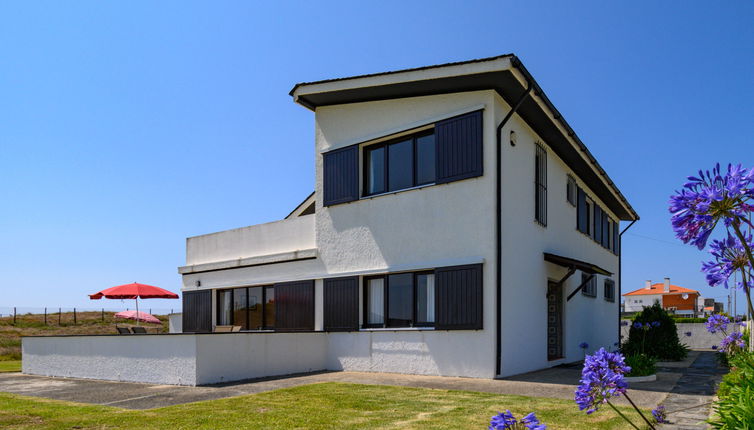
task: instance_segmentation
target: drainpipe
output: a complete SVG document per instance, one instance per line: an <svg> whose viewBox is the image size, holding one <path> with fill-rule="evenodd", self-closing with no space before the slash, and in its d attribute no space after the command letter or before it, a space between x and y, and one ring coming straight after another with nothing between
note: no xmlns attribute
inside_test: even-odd
<svg viewBox="0 0 754 430"><path fill-rule="evenodd" d="M533 88L531 81L527 78L527 89L497 127L496 138L496 264L496 285L497 289L496 294L496 355L495 376L501 375L501 363L502 347L501 334L502 316L501 312L502 270L501 264L502 250L502 219L501 188L502 173L501 172L502 159L501 155L502 149L502 129L530 94Z"/></svg>
<svg viewBox="0 0 754 430"><path fill-rule="evenodd" d="M618 296L622 290L622 244L623 242L622 237L625 232L632 227L637 220L635 218L623 231L619 233L619 243L618 248L619 256L618 273ZM621 326L620 298L618 297L617 303L618 303L618 341L620 346Z"/></svg>

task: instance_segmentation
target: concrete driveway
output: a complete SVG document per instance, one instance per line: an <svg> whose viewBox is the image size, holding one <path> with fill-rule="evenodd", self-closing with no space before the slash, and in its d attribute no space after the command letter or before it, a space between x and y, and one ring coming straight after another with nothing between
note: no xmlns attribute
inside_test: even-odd
<svg viewBox="0 0 754 430"><path fill-rule="evenodd" d="M0 391L23 395L83 403L113 406L131 409L148 409L193 402L245 395L314 383L333 382L402 386L454 390L462 390L539 397L559 398L571 400L580 376L580 367L558 367L499 380L357 372L328 372L199 387L173 386L34 376L12 373L0 374ZM659 372L657 382L631 384L631 397L641 407L653 407L662 402L675 385L681 374L673 372Z"/></svg>

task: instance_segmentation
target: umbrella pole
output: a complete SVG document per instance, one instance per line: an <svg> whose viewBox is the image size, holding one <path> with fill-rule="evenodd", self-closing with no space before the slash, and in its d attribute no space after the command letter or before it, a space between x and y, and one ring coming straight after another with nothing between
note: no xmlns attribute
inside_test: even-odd
<svg viewBox="0 0 754 430"><path fill-rule="evenodd" d="M136 318L137 326L140 326L140 319L139 321L140 316L138 308L138 295L135 300L136 300Z"/></svg>

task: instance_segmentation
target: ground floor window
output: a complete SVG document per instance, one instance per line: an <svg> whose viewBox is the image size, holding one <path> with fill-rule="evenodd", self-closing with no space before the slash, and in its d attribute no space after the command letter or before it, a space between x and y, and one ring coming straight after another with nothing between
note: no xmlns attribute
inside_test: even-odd
<svg viewBox="0 0 754 430"><path fill-rule="evenodd" d="M275 325L275 295L273 286L256 286L221 290L217 291L217 325L240 325L242 330L250 330L273 329Z"/></svg>
<svg viewBox="0 0 754 430"><path fill-rule="evenodd" d="M410 327L433 326L435 322L435 276L433 272L410 272L369 277L365 279L364 288L364 327Z"/></svg>

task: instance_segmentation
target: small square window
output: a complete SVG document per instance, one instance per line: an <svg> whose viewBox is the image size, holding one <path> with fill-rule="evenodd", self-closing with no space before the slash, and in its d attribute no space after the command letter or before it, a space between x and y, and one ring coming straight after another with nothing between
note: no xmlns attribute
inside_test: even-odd
<svg viewBox="0 0 754 430"><path fill-rule="evenodd" d="M582 284L586 282L582 289L582 295L590 297L597 297L596 276L587 274L582 272Z"/></svg>
<svg viewBox="0 0 754 430"><path fill-rule="evenodd" d="M604 299L607 301L614 302L615 300L615 285L614 281L610 279L606 279L604 282Z"/></svg>

